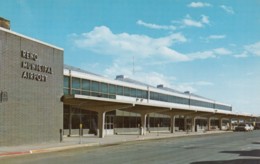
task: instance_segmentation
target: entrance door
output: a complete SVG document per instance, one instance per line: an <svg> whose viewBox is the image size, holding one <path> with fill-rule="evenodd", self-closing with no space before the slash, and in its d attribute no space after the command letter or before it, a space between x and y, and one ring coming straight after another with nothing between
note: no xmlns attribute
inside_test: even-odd
<svg viewBox="0 0 260 164"><path fill-rule="evenodd" d="M112 115L106 115L105 124L105 134L108 135L113 135L114 133L114 117L116 116Z"/></svg>

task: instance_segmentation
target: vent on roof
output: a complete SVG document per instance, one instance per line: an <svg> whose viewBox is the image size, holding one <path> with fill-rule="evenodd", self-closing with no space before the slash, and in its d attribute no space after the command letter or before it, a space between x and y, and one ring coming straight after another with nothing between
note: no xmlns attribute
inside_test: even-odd
<svg viewBox="0 0 260 164"><path fill-rule="evenodd" d="M157 84L157 88L164 88L163 84L159 84L158 86Z"/></svg>
<svg viewBox="0 0 260 164"><path fill-rule="evenodd" d="M2 27L6 29L10 30L10 21L5 19L1 17L0 18L0 27Z"/></svg>
<svg viewBox="0 0 260 164"><path fill-rule="evenodd" d="M116 78L116 80L120 79L124 79L126 77L123 75L117 75Z"/></svg>

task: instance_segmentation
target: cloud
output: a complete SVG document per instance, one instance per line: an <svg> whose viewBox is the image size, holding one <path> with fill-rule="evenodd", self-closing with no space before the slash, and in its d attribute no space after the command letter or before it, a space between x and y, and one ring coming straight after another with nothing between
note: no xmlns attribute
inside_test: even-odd
<svg viewBox="0 0 260 164"><path fill-rule="evenodd" d="M201 16L201 20L197 21L192 19L190 15L186 15L186 17L182 20L181 24L182 22L183 26L187 26L200 27L198 28L204 27L205 24L209 24L210 23L209 18L208 16L202 15Z"/></svg>
<svg viewBox="0 0 260 164"><path fill-rule="evenodd" d="M225 11L230 14L235 14L235 13L232 7L224 6L226 5L221 5L220 8L221 8Z"/></svg>
<svg viewBox="0 0 260 164"><path fill-rule="evenodd" d="M199 51L197 52L191 53L187 56L189 56L191 60L200 59L202 59L215 58L216 56L213 51L201 51L203 52Z"/></svg>
<svg viewBox="0 0 260 164"><path fill-rule="evenodd" d="M199 81L195 83L195 85L202 86L211 86L215 85L211 82L205 81Z"/></svg>
<svg viewBox="0 0 260 164"><path fill-rule="evenodd" d="M176 51L170 47L176 43L185 42L187 39L180 33L175 33L165 37L157 38L153 38L145 35L141 35L124 33L116 34L112 33L108 27L104 26L98 26L100 27L95 27L92 31L75 36L72 37L73 42L77 47L89 50L98 54L111 55L118 55L133 56L137 55L145 58L153 56L160 56L169 58L173 61L185 61L189 60L188 57Z"/></svg>
<svg viewBox="0 0 260 164"><path fill-rule="evenodd" d="M260 42L256 42L256 43L249 45L244 46L245 50L253 54L253 55L260 56Z"/></svg>
<svg viewBox="0 0 260 164"><path fill-rule="evenodd" d="M215 54L220 55L229 55L233 53L229 50L224 48L218 48L213 50Z"/></svg>
<svg viewBox="0 0 260 164"><path fill-rule="evenodd" d="M188 55L190 59L191 60L202 59L215 58L219 56L225 55L229 55L233 53L229 50L224 48L216 48L216 49L205 51L200 51L188 54Z"/></svg>
<svg viewBox="0 0 260 164"><path fill-rule="evenodd" d="M245 51L244 52L240 54L234 55L235 58L244 58L248 57L248 53L249 52Z"/></svg>
<svg viewBox="0 0 260 164"><path fill-rule="evenodd" d="M218 39L222 39L226 38L226 35L211 35L206 38L216 40Z"/></svg>
<svg viewBox="0 0 260 164"><path fill-rule="evenodd" d="M131 68L131 64L125 60L115 60L111 66L106 69L104 73L106 77L116 77L116 75L124 75L129 78L142 82L144 82L149 85L156 87L157 85L162 84L166 87L174 89L182 92L187 91L195 92L198 90L194 87L203 85L206 86L211 84L206 82L188 83L184 83L176 84L176 77L165 75L165 74L153 71L149 72L144 70L150 70L148 69L143 69L140 67L138 72L134 74L133 73Z"/></svg>
<svg viewBox="0 0 260 164"><path fill-rule="evenodd" d="M74 34L70 36L72 40L74 45L78 48L87 49L85 50L91 51L97 54L106 55L110 55L122 58L129 58L131 61L133 56L138 57L138 60L144 60L144 59L150 63L159 63L182 62L195 60L202 59L215 58L219 56L232 54L232 52L225 48L217 48L210 50L194 52L186 54L179 52L172 48L176 43L186 42L188 40L181 33L177 33L171 34L165 37L157 38L153 38L145 35L141 35L124 33L114 34L108 27L104 26L98 26L100 27L95 27L92 31L78 35Z"/></svg>
<svg viewBox="0 0 260 164"><path fill-rule="evenodd" d="M141 20L137 20L139 21L135 22L139 25L152 29L163 30L176 30L176 27L171 25L160 25L149 23L147 23Z"/></svg>
<svg viewBox="0 0 260 164"><path fill-rule="evenodd" d="M198 2L192 2L186 6L193 8L197 8L208 7L212 6L212 5L208 3Z"/></svg>
<svg viewBox="0 0 260 164"><path fill-rule="evenodd" d="M209 18L208 16L202 15L202 17L201 22L205 24L209 24L210 23Z"/></svg>

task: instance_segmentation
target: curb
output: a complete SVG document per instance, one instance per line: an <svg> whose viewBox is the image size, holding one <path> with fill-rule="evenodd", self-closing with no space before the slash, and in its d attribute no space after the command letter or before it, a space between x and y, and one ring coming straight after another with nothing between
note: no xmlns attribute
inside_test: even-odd
<svg viewBox="0 0 260 164"><path fill-rule="evenodd" d="M72 149L79 148L87 147L102 146L108 146L117 144L143 141L152 140L156 140L174 138L186 137L197 136L206 135L223 134L228 133L233 131L224 131L226 132L214 133L200 133L187 135L171 136L166 136L148 137L146 138L141 136L137 138L133 139L126 140L122 140L114 142L108 143L91 143L74 145L64 146L54 147L38 149L34 149L26 151L16 152L12 152L0 153L0 158L2 157L6 157L22 155L33 154L43 153L54 152Z"/></svg>
<svg viewBox="0 0 260 164"><path fill-rule="evenodd" d="M40 149L30 150L31 154L42 153L51 152L60 151L72 149L76 148L89 147L98 146L101 144L97 143L89 143L87 144L72 145L68 146L54 147L50 148Z"/></svg>
<svg viewBox="0 0 260 164"><path fill-rule="evenodd" d="M21 152L13 152L1 153L0 156L1 157L13 156L22 155L30 154L30 151L23 151Z"/></svg>

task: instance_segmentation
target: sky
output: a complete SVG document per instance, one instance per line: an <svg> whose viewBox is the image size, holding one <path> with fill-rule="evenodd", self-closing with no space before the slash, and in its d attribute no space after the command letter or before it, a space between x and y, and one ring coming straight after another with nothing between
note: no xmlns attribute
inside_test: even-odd
<svg viewBox="0 0 260 164"><path fill-rule="evenodd" d="M178 0L7 0L0 0L0 16L11 21L11 30L36 39L55 45L64 49L64 63L113 79L118 75L124 75L130 78L155 86L160 84L181 91L188 91L221 102L231 104L235 113L260 114L260 0L206 0L202 1Z"/></svg>

